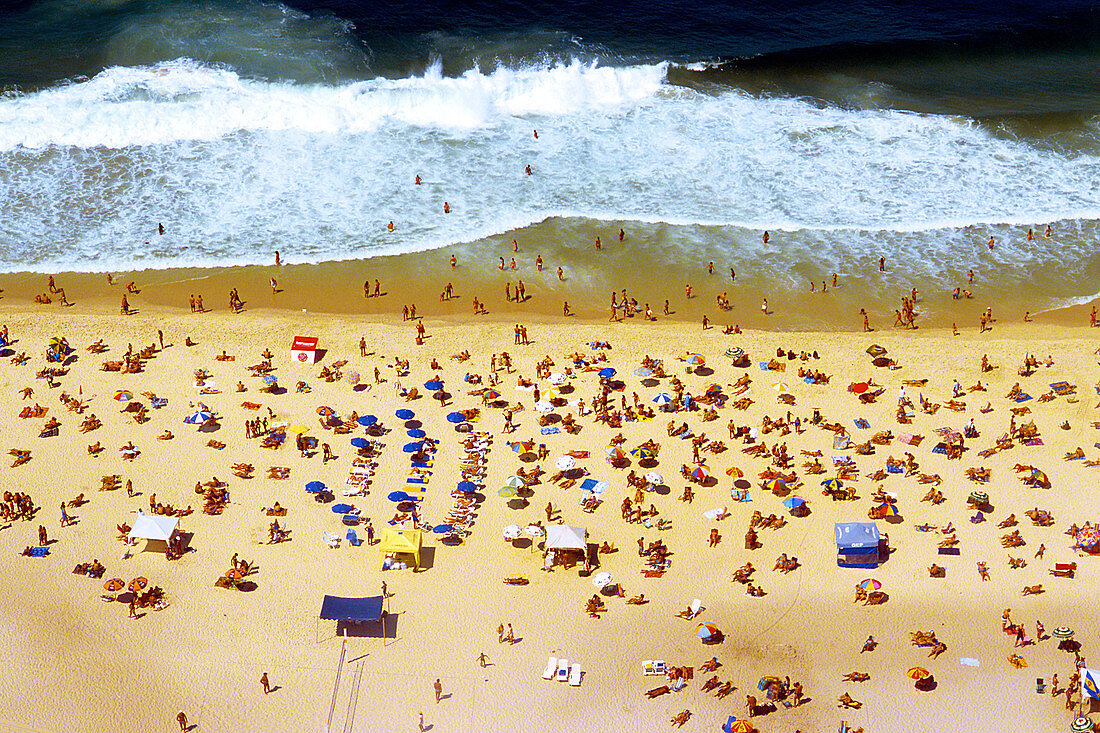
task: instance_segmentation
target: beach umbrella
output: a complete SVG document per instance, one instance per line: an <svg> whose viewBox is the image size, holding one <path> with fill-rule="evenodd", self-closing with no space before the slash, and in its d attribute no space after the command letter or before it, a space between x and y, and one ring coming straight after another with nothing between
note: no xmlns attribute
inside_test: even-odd
<svg viewBox="0 0 1100 733"><path fill-rule="evenodd" d="M526 486L526 481L519 476L515 475L506 478L504 485L518 489Z"/></svg>
<svg viewBox="0 0 1100 733"><path fill-rule="evenodd" d="M603 588L611 583L613 578L612 574L608 572L601 572L592 577L592 581L593 585L599 588Z"/></svg>
<svg viewBox="0 0 1100 733"><path fill-rule="evenodd" d="M418 451L423 447L423 443L419 442L411 442L404 445L402 450L406 453L414 453Z"/></svg>
<svg viewBox="0 0 1100 733"><path fill-rule="evenodd" d="M738 719L729 724L726 729L730 733L752 733L755 729L752 723L744 719Z"/></svg>
<svg viewBox="0 0 1100 733"><path fill-rule="evenodd" d="M605 451L605 453L611 461L617 461L626 458L626 454L620 446L614 445L616 446L609 446Z"/></svg>
<svg viewBox="0 0 1100 733"><path fill-rule="evenodd" d="M658 405L662 406L671 402L673 398L669 394L665 393L660 393L653 398L653 402Z"/></svg>
<svg viewBox="0 0 1100 733"><path fill-rule="evenodd" d="M660 473L654 472L647 472L644 477L647 482L654 485L659 485L663 483L663 478Z"/></svg>
<svg viewBox="0 0 1100 733"><path fill-rule="evenodd" d="M869 388L869 384L865 382L861 382L851 385L850 391L856 394L862 394L866 392Z"/></svg>
<svg viewBox="0 0 1100 733"><path fill-rule="evenodd" d="M839 490L843 485L840 479L834 478L822 480L821 485L823 486L828 490L832 491L835 490Z"/></svg>
<svg viewBox="0 0 1100 733"><path fill-rule="evenodd" d="M744 475L743 471L736 467L731 467L726 470L726 474L731 477L738 478L743 477Z"/></svg>
<svg viewBox="0 0 1100 733"><path fill-rule="evenodd" d="M244 575L239 569L231 568L223 576L232 582L236 582L243 579Z"/></svg>
<svg viewBox="0 0 1100 733"><path fill-rule="evenodd" d="M505 539L513 540L519 538L522 532L522 528L519 525L514 524L503 527L503 535Z"/></svg>
<svg viewBox="0 0 1100 733"><path fill-rule="evenodd" d="M1100 527L1089 526L1078 531L1075 537L1076 544L1081 547L1092 547L1100 543Z"/></svg>
<svg viewBox="0 0 1100 733"><path fill-rule="evenodd" d="M696 353L692 353L686 358L686 362L691 365L701 365L705 364L705 358L703 355Z"/></svg>
<svg viewBox="0 0 1100 733"><path fill-rule="evenodd" d="M400 409L395 412L395 416L399 419L404 420L408 420L414 418L414 411L407 409Z"/></svg>
<svg viewBox="0 0 1100 733"><path fill-rule="evenodd" d="M639 460L642 460L654 458L656 454L652 448L647 446L639 446L630 451L630 454Z"/></svg>
<svg viewBox="0 0 1100 733"><path fill-rule="evenodd" d="M262 380L265 384L274 386L277 382L277 376L270 374L266 374L262 376Z"/></svg>
<svg viewBox="0 0 1100 733"><path fill-rule="evenodd" d="M501 392L491 389L486 389L482 394L483 399L486 401L495 401L501 397Z"/></svg>
<svg viewBox="0 0 1100 733"><path fill-rule="evenodd" d="M310 481L305 486L306 491L310 493L318 493L326 489L326 487L324 483L320 481Z"/></svg>
<svg viewBox="0 0 1100 733"><path fill-rule="evenodd" d="M525 441L517 441L510 443L510 446L515 453L524 453L531 452L535 446L534 440L527 440Z"/></svg>
<svg viewBox="0 0 1100 733"><path fill-rule="evenodd" d="M465 419L464 413L455 411L450 413L446 417L446 419L449 423L456 424L463 422Z"/></svg>
<svg viewBox="0 0 1100 733"><path fill-rule="evenodd" d="M792 510L796 508L805 504L805 502L801 497L795 496L791 496L784 500L783 504L787 508Z"/></svg>
<svg viewBox="0 0 1100 733"><path fill-rule="evenodd" d="M772 383L771 386L774 389L780 392L789 392L789 386L785 382L779 381L778 382Z"/></svg>
<svg viewBox="0 0 1100 733"><path fill-rule="evenodd" d="M513 486L507 486L507 485L498 490L498 495L504 498L511 498L517 496L518 492L518 488Z"/></svg>
<svg viewBox="0 0 1100 733"><path fill-rule="evenodd" d="M364 415L359 417L358 422L359 426L368 427L375 425L377 422L377 417L373 415Z"/></svg>
<svg viewBox="0 0 1100 733"><path fill-rule="evenodd" d="M542 397L546 400L552 401L561 398L561 394L559 390L552 388L548 388L542 392Z"/></svg>
<svg viewBox="0 0 1100 733"><path fill-rule="evenodd" d="M350 444L354 447L358 448L362 448L366 447L370 444L368 440L364 438L360 437L355 437L350 440Z"/></svg>
<svg viewBox="0 0 1100 733"><path fill-rule="evenodd" d="M1060 638L1070 638L1074 635L1074 631L1070 628L1065 626L1061 626L1056 628L1051 632L1053 636Z"/></svg>
<svg viewBox="0 0 1100 733"><path fill-rule="evenodd" d="M969 500L975 503L980 505L988 503L989 497L986 492L978 491L972 491L969 496Z"/></svg>
<svg viewBox="0 0 1100 733"><path fill-rule="evenodd" d="M405 492L401 491L392 491L386 498L392 502L401 502L410 500L410 497Z"/></svg>
<svg viewBox="0 0 1100 733"><path fill-rule="evenodd" d="M758 682L758 689L761 691L765 691L773 685L779 683L780 679L777 677L768 675L761 678Z"/></svg>
<svg viewBox="0 0 1100 733"><path fill-rule="evenodd" d="M353 371L348 371L345 375L345 381L349 384L353 385L358 385L362 379L360 375L357 371L351 370Z"/></svg>
<svg viewBox="0 0 1100 733"><path fill-rule="evenodd" d="M464 493L472 493L477 490L477 486L474 482L465 480L460 482L456 485L456 489Z"/></svg>
<svg viewBox="0 0 1100 733"><path fill-rule="evenodd" d="M148 579L144 577L137 577L131 581L131 583L127 586L130 591L134 593L137 593L146 588L148 584Z"/></svg>
<svg viewBox="0 0 1100 733"><path fill-rule="evenodd" d="M550 413L553 409L553 405L549 402L545 400L540 400L534 404L535 409L540 412L545 413Z"/></svg>
<svg viewBox="0 0 1100 733"><path fill-rule="evenodd" d="M616 370L610 367L606 367L599 370L598 377L602 379L609 379L617 374Z"/></svg>
<svg viewBox="0 0 1100 733"><path fill-rule="evenodd" d="M869 592L881 589L882 585L880 581L870 578L860 581L857 585L858 588L865 590Z"/></svg>
<svg viewBox="0 0 1100 733"><path fill-rule="evenodd" d="M697 481L703 481L710 477L710 473L702 466L697 466L691 470L690 474L691 478Z"/></svg>
<svg viewBox="0 0 1100 733"><path fill-rule="evenodd" d="M1076 733L1085 733L1093 730L1093 722L1089 717L1083 716L1077 716L1070 725L1070 730Z"/></svg>
<svg viewBox="0 0 1100 733"><path fill-rule="evenodd" d="M113 398L117 401L123 402L131 400L133 396L132 392L125 390L118 390L113 393Z"/></svg>
<svg viewBox="0 0 1100 733"><path fill-rule="evenodd" d="M714 624L709 622L705 622L697 625L695 629L695 634L698 638L705 639L711 638L719 633L719 628Z"/></svg>
<svg viewBox="0 0 1100 733"><path fill-rule="evenodd" d="M407 435L410 437L419 439L420 438L424 438L426 435L425 431L418 429L407 430Z"/></svg>
<svg viewBox="0 0 1100 733"><path fill-rule="evenodd" d="M888 352L884 347L876 344L872 344L865 352L874 357L882 356Z"/></svg>
<svg viewBox="0 0 1100 733"><path fill-rule="evenodd" d="M558 469L562 471L570 470L575 466L576 462L575 458L571 456L566 455L558 458L555 464Z"/></svg>
<svg viewBox="0 0 1100 733"><path fill-rule="evenodd" d="M438 534L443 534L449 532L453 529L452 525L448 524L439 524L432 528L433 533Z"/></svg>
<svg viewBox="0 0 1100 733"><path fill-rule="evenodd" d="M434 391L439 390L443 388L443 384L441 381L433 379L425 382L424 387L429 390Z"/></svg>
<svg viewBox="0 0 1100 733"><path fill-rule="evenodd" d="M927 679L930 675L929 670L919 667L913 667L908 670L906 674L910 679L919 680Z"/></svg>
<svg viewBox="0 0 1100 733"><path fill-rule="evenodd" d="M325 417L329 417L335 414L335 410L328 406L320 406L316 409L316 413L320 415Z"/></svg>
<svg viewBox="0 0 1100 733"><path fill-rule="evenodd" d="M116 592L125 587L125 582L120 578L113 578L105 582L104 587L107 591Z"/></svg>
<svg viewBox="0 0 1100 733"><path fill-rule="evenodd" d="M785 481L777 478L776 479L772 479L764 483L764 488L773 492L786 490L788 487Z"/></svg>
<svg viewBox="0 0 1100 733"><path fill-rule="evenodd" d="M633 374L640 378L645 378L653 375L653 370L645 367L641 367L634 370Z"/></svg>
<svg viewBox="0 0 1100 733"><path fill-rule="evenodd" d="M200 424L204 423L212 418L213 414L207 410L199 410L189 416L184 418L184 422L190 424Z"/></svg>
<svg viewBox="0 0 1100 733"><path fill-rule="evenodd" d="M334 504L331 508L333 513L340 514L346 514L354 509L354 506L344 503Z"/></svg>
<svg viewBox="0 0 1100 733"><path fill-rule="evenodd" d="M895 505L883 502L877 508L880 515L892 517L899 516L900 513Z"/></svg>
<svg viewBox="0 0 1100 733"><path fill-rule="evenodd" d="M706 387L705 392L707 394L715 394L720 393L723 389L722 385L716 383L712 383Z"/></svg>
<svg viewBox="0 0 1100 733"><path fill-rule="evenodd" d="M726 356L733 359L740 359L744 354L744 350L738 347L730 347L725 353Z"/></svg>

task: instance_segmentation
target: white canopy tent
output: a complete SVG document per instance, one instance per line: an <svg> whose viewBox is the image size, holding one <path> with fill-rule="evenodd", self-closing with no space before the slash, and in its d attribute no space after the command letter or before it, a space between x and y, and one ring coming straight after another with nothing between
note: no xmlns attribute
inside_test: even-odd
<svg viewBox="0 0 1100 733"><path fill-rule="evenodd" d="M587 549L587 530L583 527L572 527L561 525L548 525L546 529L546 541L545 546L546 550L579 550L583 551Z"/></svg>
<svg viewBox="0 0 1100 733"><path fill-rule="evenodd" d="M147 515L138 511L138 516L128 536L131 541L139 539L156 540L168 542L177 529L179 519L175 517Z"/></svg>

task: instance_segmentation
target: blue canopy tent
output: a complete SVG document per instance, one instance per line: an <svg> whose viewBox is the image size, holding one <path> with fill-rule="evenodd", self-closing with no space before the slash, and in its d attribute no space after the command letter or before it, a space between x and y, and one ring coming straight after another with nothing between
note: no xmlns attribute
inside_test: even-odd
<svg viewBox="0 0 1100 733"><path fill-rule="evenodd" d="M860 568L878 568L880 556L880 534L877 525L872 522L837 522L834 526L834 530L837 549L837 560L838 566Z"/></svg>
<svg viewBox="0 0 1100 733"><path fill-rule="evenodd" d="M385 641L385 614L383 610L383 596L377 596L356 598L325 595L320 613L320 620L334 620L349 624L357 624L381 621L382 625L382 637Z"/></svg>

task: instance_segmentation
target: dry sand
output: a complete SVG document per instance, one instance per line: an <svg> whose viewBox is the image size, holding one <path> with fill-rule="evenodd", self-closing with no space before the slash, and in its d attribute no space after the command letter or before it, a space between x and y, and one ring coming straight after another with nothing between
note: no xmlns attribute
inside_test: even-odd
<svg viewBox="0 0 1100 733"><path fill-rule="evenodd" d="M332 623L317 621L322 595L372 596L387 582L394 639L351 638L334 707L333 730L414 731L419 709L433 730L661 730L682 709L694 712L684 730L717 730L729 714L744 715L745 699L765 673L802 681L809 701L756 719L760 731L833 731L843 719L868 731L973 730L999 723L1042 731L1066 730L1071 719L1062 700L1035 694L1035 677L1069 679L1074 661L1051 638L1022 650L1028 669L1008 665L1013 640L999 629L1004 607L1034 635L1034 622L1074 627L1088 657L1098 616L1089 599L1095 559L1075 555L1067 526L1100 518L1088 487L1092 469L1061 457L1080 445L1095 460L1095 339L1088 329L1019 324L953 338L949 331L846 333L702 332L696 323L621 324L528 317L532 346L513 347L511 319L428 318L426 345L413 346L412 327L391 316L324 315L252 308L234 317L223 309L198 316L136 298L137 316L117 316L117 291L108 296L90 288L73 308L33 307L9 296L3 317L29 364L0 363L0 411L8 416L7 445L34 450L26 466L0 469L4 489L27 491L42 508L36 519L0 530L0 570L8 580L0 599L5 663L0 728L16 731L171 730L180 708L200 730L322 730L328 720L341 644ZM517 373L501 376L503 398L524 404L514 436L501 436L501 411L488 409L476 427L494 433L484 497L470 535L460 547L443 547L429 537L426 570L382 572L375 548L323 545L321 531L345 532L337 516L302 490L312 478L341 489L353 454L347 439L317 428L316 407L376 414L390 430L369 496L353 500L380 530L394 510L386 494L404 487L406 437L394 410L409 406L440 445L422 514L437 522L451 504L460 437L443 418L451 409L480 406L461 379L467 370L488 377L489 355L506 350L513 354ZM682 504L679 467L691 459L690 443L666 436L667 417L624 425L627 449L652 436L663 445L659 466L671 493L646 496L674 528L648 531L619 519L626 474L603 462L603 449L616 431L582 417L580 435L539 436L529 392L515 390L517 375L534 378L534 363L549 354L561 371L572 352L603 354L645 402L668 386L643 387L632 374L644 354L659 358L696 394L710 381L728 385L747 372L754 404L744 412L727 407L705 426L696 412L672 415L731 448L707 461L719 481ZM787 436L812 514L794 519L755 477L771 463L742 453L742 441L728 441L727 421L754 426L787 413L771 383L787 381L803 421L817 408L861 441L880 430L925 434L917 449L894 442L857 459L859 501L833 503L801 466L800 449L833 455L831 434L815 427ZM541 553L504 543L501 527L540 519L549 500L566 524L587 526L591 542L613 542L620 550L599 560L630 595L645 593L644 607L609 597L603 619L588 618L582 604L596 589L575 571L540 572ZM896 552L875 572L836 567L833 522L865 519L876 484L865 477L908 449L926 473L940 473L947 502L932 507L916 479L892 475L881 483L898 494L902 523L879 523ZM214 476L228 481L233 502L221 516L191 515L181 520L193 550L174 562L147 551L125 560L114 530L155 493L160 502L201 505L191 487ZM496 491L523 464L506 439L544 441L551 452L543 468L570 449L593 451L581 464L612 485L595 514L581 512L576 489L564 490L542 478L527 509L512 510ZM339 457L326 465L286 447L272 453L244 437L245 398L310 427ZM107 565L106 578L144 576L165 590L170 606L132 621L124 604L101 602L102 582L71 574L74 564L95 558ZM289 361L289 341L299 333L319 336L327 364L344 358L368 380L376 364L387 381L364 392L316 378L318 369ZM944 404L955 377L966 389L980 379L989 392L965 396L966 412L918 413L912 426L897 425L893 412L901 379L929 379L923 394ZM983 460L977 453L1007 429L1011 404L1004 396L1016 380L1036 399L1027 402L1046 445L1015 448ZM427 397L406 405L393 391L395 354L411 360L408 387L432 378L434 357L455 400L446 410ZM827 386L804 385L795 374L759 371L778 347L821 352L809 365L833 377ZM49 336L66 335L78 358L56 390L35 378ZM697 668L685 691L647 701L643 694L663 681L641 675L645 658ZM244 369L270 346L282 386L308 380L313 392L266 395ZM981 435L959 461L931 453L937 426L962 427L972 416ZM153 342L159 327L167 344L139 375L102 372L100 362ZM965 468L992 468L990 522L971 524ZM137 426L110 397L119 388L167 397L170 403ZM634 544L639 536L669 544L674 564L663 578L644 578ZM677 613L698 596L727 640L704 647ZM257 563L256 589L247 593L213 587L234 552ZM1014 511L1028 545L1011 553L1028 559L1027 568L1010 571L996 524ZM723 701L702 692L699 665L714 654L737 689ZM57 394L79 390L106 426L85 436ZM539 679L548 656L567 657L585 668L580 688ZM753 510L789 517L784 529L760 531L761 549L745 550L743 536ZM853 605L854 583L870 575L882 581L890 601L878 608ZM221 430L208 436L181 421L199 399L222 414ZM267 546L264 507L280 501L293 541ZM59 438L37 438L43 419L20 420L15 414L36 400L62 421ZM915 531L922 522L957 527L961 556L937 557L938 534ZM844 387L871 376L887 389L877 404L863 406ZM932 629L949 648L935 661L909 642L909 632ZM1011 469L1014 463L1035 464L1050 474L1051 490L1027 488ZM754 479L751 504L730 502L730 465ZM750 598L730 574L749 559L766 597ZM45 559L21 557L41 522L56 541ZM887 347L902 369L875 369L863 350L873 341ZM676 357L689 350L706 354L712 375L687 375ZM60 528L58 504L83 492L88 499L71 527ZM100 476L117 472L141 495L97 492ZM933 671L938 688L917 692L904 671L918 665ZM1078 386L1079 401L1037 399L1060 379ZM1056 362L1023 379L1015 371L1027 351ZM209 368L222 394L200 396L191 374ZM746 349L755 366L733 369L721 354L732 344ZM581 373L573 396L589 402L598 389L594 373ZM1033 527L1022 512L1037 506L1054 512L1053 527ZM797 556L803 566L786 576L770 569L781 551ZM500 622L513 624L519 643L499 645L494 631ZM1078 561L1073 581L1048 575L1053 563ZM258 478L237 480L229 469L236 462L254 463ZM123 463L117 448L130 439L142 450L136 461ZM860 710L839 710L835 699L846 691L865 704ZM733 515L715 524L701 512L725 504ZM291 467L287 482L265 478L271 464ZM861 685L840 680L849 671L867 671L872 678ZM528 586L505 586L504 576L528 572ZM988 560L993 581L980 583L975 563ZM264 697L258 679L264 670L278 690ZM85 351L99 337L111 347L102 357ZM869 633L880 642L875 653L858 653ZM946 579L929 578L931 562L947 566ZM587 341L610 340L612 351L592 352ZM448 358L465 347L475 354L466 364ZM446 697L436 705L431 683L439 677ZM361 359L357 342L365 332L372 355ZM1022 587L1040 583L1048 592L1022 597ZM716 525L723 541L710 549L705 538ZM97 458L84 447L99 439L107 450ZM982 353L1000 368L979 374ZM205 447L211 437L228 444L224 451ZM492 664L481 670L475 658L484 650ZM27 385L36 391L29 402L16 392ZM870 421L870 431L852 427L858 416ZM167 428L177 436L169 442L154 439ZM224 348L236 361L215 361ZM250 391L232 391L240 378Z"/></svg>

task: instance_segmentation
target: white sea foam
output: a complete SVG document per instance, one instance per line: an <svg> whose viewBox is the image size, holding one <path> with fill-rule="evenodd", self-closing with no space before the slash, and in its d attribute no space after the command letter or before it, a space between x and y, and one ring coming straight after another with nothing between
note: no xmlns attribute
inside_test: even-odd
<svg viewBox="0 0 1100 733"><path fill-rule="evenodd" d="M479 72L444 78L436 66L423 76L328 85L274 83L242 78L232 71L182 60L153 67L114 67L87 79L35 93L0 97L0 269L110 269L266 262L277 247L295 261L321 261L431 248L490 235L557 216L800 231L838 258L892 240L922 256L931 274L947 266L955 244L941 236L882 236L1031 221L1095 218L1100 211L1100 160L1091 155L1059 153L995 135L967 119L883 110L848 110L791 98L763 98L734 91L708 94L666 83L666 64L615 68L581 63ZM159 220L169 227L166 237L147 237Z"/></svg>

